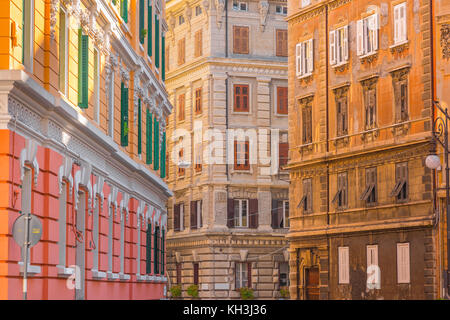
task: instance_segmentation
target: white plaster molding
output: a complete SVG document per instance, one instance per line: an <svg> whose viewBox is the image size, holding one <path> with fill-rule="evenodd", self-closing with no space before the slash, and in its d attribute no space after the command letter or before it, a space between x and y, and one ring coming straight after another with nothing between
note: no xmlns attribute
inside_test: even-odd
<svg viewBox="0 0 450 320"><path fill-rule="evenodd" d="M246 261L248 256L248 250L240 250L240 258L242 262Z"/></svg>
<svg viewBox="0 0 450 320"><path fill-rule="evenodd" d="M124 83L125 87L128 87L128 85L130 78L130 73L129 69L121 64L120 65L120 73L121 79Z"/></svg>
<svg viewBox="0 0 450 320"><path fill-rule="evenodd" d="M25 171L25 166L27 165L31 166L34 170L34 183L36 186L39 172L39 165L36 157L38 144L36 140L30 139L26 139L26 143L25 148L21 150L20 157L20 169L21 175L20 179L22 182L24 177Z"/></svg>
<svg viewBox="0 0 450 320"><path fill-rule="evenodd" d="M289 262L289 253L287 249L283 251L283 255L284 259L285 262Z"/></svg>
<svg viewBox="0 0 450 320"><path fill-rule="evenodd" d="M99 175L98 174L96 182L93 189L94 189L94 193L93 195L94 197L98 197L100 198L99 205L100 206L99 209L100 209L100 211L103 206L104 199L104 195L103 191L105 179L103 176ZM94 202L94 206L95 204L97 202Z"/></svg>
<svg viewBox="0 0 450 320"><path fill-rule="evenodd" d="M57 15L59 7L59 0L51 0L50 5L50 36L51 40L55 40L55 28L57 21Z"/></svg>
<svg viewBox="0 0 450 320"><path fill-rule="evenodd" d="M177 263L181 263L181 253L177 251L176 253L175 251L175 255L176 261Z"/></svg>
<svg viewBox="0 0 450 320"><path fill-rule="evenodd" d="M92 165L88 162L83 162L80 169L75 173L75 177L74 182L75 186L74 201L75 209L78 209L78 202L80 190L80 186L86 188L88 192L87 196L88 204L88 212L91 213L92 197L92 190L91 179Z"/></svg>
<svg viewBox="0 0 450 320"><path fill-rule="evenodd" d="M117 208L117 203L118 189L116 186L112 185L110 187L110 192L108 196L108 203L109 207L112 207ZM108 212L110 212L109 209ZM115 213L116 209L114 212Z"/></svg>
<svg viewBox="0 0 450 320"><path fill-rule="evenodd" d="M225 0L215 0L216 12L216 19L217 25L219 29L221 28L223 16L224 14Z"/></svg>
<svg viewBox="0 0 450 320"><path fill-rule="evenodd" d="M63 160L63 164L60 166L58 175L59 189L59 195L63 192L62 188L63 184L63 180L67 181L69 184L69 191L71 194L73 186L72 168L73 162L72 158L66 155Z"/></svg>
<svg viewBox="0 0 450 320"><path fill-rule="evenodd" d="M269 9L269 2L266 0L260 0L259 4L258 4L260 16L260 27L262 32L264 31L266 24L267 17Z"/></svg>
<svg viewBox="0 0 450 320"><path fill-rule="evenodd" d="M167 214L165 211L162 215L161 220L161 228L167 231Z"/></svg>
<svg viewBox="0 0 450 320"><path fill-rule="evenodd" d="M198 254L197 250L193 249L192 252L193 261L196 262L200 261L199 260Z"/></svg>
<svg viewBox="0 0 450 320"><path fill-rule="evenodd" d="M128 221L129 211L129 204L130 196L128 193L124 192L122 192L122 199L120 203L120 216L121 222L123 219L123 214L124 210L126 212L126 216L125 221Z"/></svg>

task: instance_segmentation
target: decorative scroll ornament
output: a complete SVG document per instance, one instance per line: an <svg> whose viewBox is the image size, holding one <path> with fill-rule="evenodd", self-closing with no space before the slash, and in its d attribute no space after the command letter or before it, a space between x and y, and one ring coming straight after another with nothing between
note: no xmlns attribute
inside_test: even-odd
<svg viewBox="0 0 450 320"><path fill-rule="evenodd" d="M91 181L90 176L91 178L92 167L90 163L86 162L82 164L81 169L78 170L75 174L75 190L74 194L75 200L74 199L75 205L75 209L78 209L78 203L80 188L85 188L88 192L87 198L88 202L88 208L91 208L92 202L92 188Z"/></svg>
<svg viewBox="0 0 450 320"><path fill-rule="evenodd" d="M122 65L120 65L120 70L121 80L123 81L125 86L128 87L128 83L130 79L130 73L129 69Z"/></svg>
<svg viewBox="0 0 450 320"><path fill-rule="evenodd" d="M134 122L135 126L137 126L138 108L138 104L139 98L143 98L143 90L140 84L140 76L142 72L142 68L140 68L135 71L134 78L134 97L133 95L134 101Z"/></svg>
<svg viewBox="0 0 450 320"><path fill-rule="evenodd" d="M36 157L38 144L35 140L29 139L27 141L26 139L26 144L24 149L22 149L20 156L20 164L21 180L22 182L24 177L25 171L25 165L27 164L31 166L34 170L34 183L36 186L39 172L39 165Z"/></svg>
<svg viewBox="0 0 450 320"><path fill-rule="evenodd" d="M106 84L106 90L108 97L111 92L112 78L112 74L116 68L118 64L118 60L117 55L111 54L109 57L109 62L107 62L105 66Z"/></svg>
<svg viewBox="0 0 450 320"><path fill-rule="evenodd" d="M441 37L440 41L442 49L442 54L444 59L450 59L450 24L442 24L441 27Z"/></svg>
<svg viewBox="0 0 450 320"><path fill-rule="evenodd" d="M55 40L55 28L57 21L57 14L59 7L59 0L51 0L50 7L50 36L51 40Z"/></svg>
<svg viewBox="0 0 450 320"><path fill-rule="evenodd" d="M209 15L210 5L210 1L208 0L203 0L202 5L204 9L204 11L206 15L206 21L209 21ZM209 24L210 23L206 23L206 29L208 28Z"/></svg>
<svg viewBox="0 0 450 320"><path fill-rule="evenodd" d="M144 219L144 213L145 207L146 205L144 201L138 200L138 205L136 213L137 219L137 226L140 226L141 221L145 220Z"/></svg>
<svg viewBox="0 0 450 320"><path fill-rule="evenodd" d="M263 0L259 2L260 23L260 27L262 32L264 31L266 25L266 21L269 9L269 4L267 0Z"/></svg>
<svg viewBox="0 0 450 320"><path fill-rule="evenodd" d="M104 197L103 189L104 185L104 181L105 181L104 177L100 176L98 176L96 183L94 186L94 197L99 197L100 202L99 200L100 209L103 207Z"/></svg>
<svg viewBox="0 0 450 320"><path fill-rule="evenodd" d="M108 197L108 205L113 208L116 209L118 205L117 204L117 200L118 190L116 186L110 186L110 193ZM114 210L114 217L115 215L115 211L117 210Z"/></svg>
<svg viewBox="0 0 450 320"><path fill-rule="evenodd" d="M72 169L73 161L70 157L66 156L63 160L63 164L60 166L59 171L58 177L59 187L59 194L62 194L63 190L62 188L63 186L63 181L67 181L69 184L70 192L71 194L73 186Z"/></svg>
<svg viewBox="0 0 450 320"><path fill-rule="evenodd" d="M225 0L215 0L216 12L216 21L219 29L221 28L223 16L224 14Z"/></svg>
<svg viewBox="0 0 450 320"><path fill-rule="evenodd" d="M129 211L129 207L128 209L130 197L128 193L124 192L122 194L122 199L120 203L120 218L122 222L123 220L123 213L125 210L126 214L125 221L128 221Z"/></svg>

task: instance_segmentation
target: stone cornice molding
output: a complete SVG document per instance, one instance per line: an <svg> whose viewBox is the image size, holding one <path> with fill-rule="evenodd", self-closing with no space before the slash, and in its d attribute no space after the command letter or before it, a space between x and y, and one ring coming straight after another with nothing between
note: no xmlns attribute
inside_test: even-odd
<svg viewBox="0 0 450 320"><path fill-rule="evenodd" d="M123 82L125 87L129 88L130 73L129 69L121 64L120 65L120 75L121 79Z"/></svg>

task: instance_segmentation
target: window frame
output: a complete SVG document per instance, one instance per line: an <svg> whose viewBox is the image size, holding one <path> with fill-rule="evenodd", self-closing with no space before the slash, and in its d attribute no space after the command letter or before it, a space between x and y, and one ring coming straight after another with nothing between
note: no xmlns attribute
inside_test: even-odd
<svg viewBox="0 0 450 320"><path fill-rule="evenodd" d="M407 1L395 4L392 9L393 11L393 38L394 46L400 45L408 42L408 30L407 25L408 21L407 6ZM404 18L400 16L396 18L396 14L399 9L398 15L401 15L402 11L403 7Z"/></svg>
<svg viewBox="0 0 450 320"><path fill-rule="evenodd" d="M276 55L278 57L287 57L288 55L288 33L287 29L275 29L275 33ZM285 34L281 37L284 39L280 39L281 34Z"/></svg>
<svg viewBox="0 0 450 320"><path fill-rule="evenodd" d="M185 102L186 100L185 93L180 93L178 96L177 117L178 122L184 122L185 120Z"/></svg>
<svg viewBox="0 0 450 320"><path fill-rule="evenodd" d="M295 50L296 50L295 54L296 60L296 75L299 80L306 77L312 76L314 69L314 39L312 38L307 40L302 41L296 44Z"/></svg>
<svg viewBox="0 0 450 320"><path fill-rule="evenodd" d="M241 1L233 0L232 5L232 9L235 11L239 11L248 12L249 10L249 5L247 1ZM242 6L244 4L245 4L245 8L243 11ZM234 5L237 4L237 6Z"/></svg>
<svg viewBox="0 0 450 320"><path fill-rule="evenodd" d="M284 116L288 115L288 110L289 106L288 105L288 87L284 86L276 86L276 114L280 116ZM280 104L281 100L280 96L282 96L284 99L283 100L285 104L285 111L283 111L283 108L280 108ZM285 91L285 93L283 93L282 92L283 91ZM280 95L280 90L281 91L281 94Z"/></svg>
<svg viewBox="0 0 450 320"><path fill-rule="evenodd" d="M275 13L281 15L287 15L288 8L287 5L283 5L277 4L275 8ZM280 8L279 12L278 9L278 8Z"/></svg>
<svg viewBox="0 0 450 320"><path fill-rule="evenodd" d="M247 262L235 262L235 289L238 290L241 288L248 287L250 282L249 279L251 276L251 274L249 274L249 263Z"/></svg>
<svg viewBox="0 0 450 320"><path fill-rule="evenodd" d="M304 144L308 144L312 143L312 124L313 120L312 113L312 106L310 105L305 105L301 107L302 111L302 143Z"/></svg>
<svg viewBox="0 0 450 320"><path fill-rule="evenodd" d="M250 113L250 84L233 84L233 112L241 114L242 113ZM247 102L246 107L242 106L238 109L237 106L239 100L239 104L243 105L245 100L245 96ZM236 88L240 88L240 92L238 95L236 92ZM242 93L243 89L244 89L248 90L246 94Z"/></svg>
<svg viewBox="0 0 450 320"><path fill-rule="evenodd" d="M350 284L349 252L349 247L347 246L341 246L339 247L338 248L338 284Z"/></svg>
<svg viewBox="0 0 450 320"><path fill-rule="evenodd" d="M233 46L233 54L237 54L248 55L250 52L250 27L248 26L237 25L233 25L233 40L232 38ZM242 30L246 30L246 39L242 34ZM245 44L245 47L242 47L243 44ZM237 33L239 34L237 37Z"/></svg>
<svg viewBox="0 0 450 320"><path fill-rule="evenodd" d="M361 58L372 55L377 53L379 49L379 13L374 13L357 21L357 55Z"/></svg>
<svg viewBox="0 0 450 320"><path fill-rule="evenodd" d="M250 145L248 140L242 141L235 139L234 142L234 170L250 170L250 160L249 153ZM245 157L243 159L244 163L240 163L242 158L239 156L242 155ZM242 144L243 146L243 150L245 151L242 151ZM238 150L238 146L240 146L239 151Z"/></svg>
<svg viewBox="0 0 450 320"><path fill-rule="evenodd" d="M340 27L330 31L330 64L331 66L336 67L347 64L349 61L349 43L348 39L349 29L349 24L344 26ZM342 42L338 41L342 39Z"/></svg>
<svg viewBox="0 0 450 320"><path fill-rule="evenodd" d="M303 195L297 207L300 208L302 207L303 213L309 213L313 212L313 194L312 196L313 189L312 182L313 182L312 178L306 178L302 180L302 187Z"/></svg>
<svg viewBox="0 0 450 320"><path fill-rule="evenodd" d="M408 242L404 242L402 243L397 243L397 283L400 284L410 284L411 282L411 260L410 243ZM406 266L402 266L402 260L405 260ZM406 251L404 252L401 251Z"/></svg>
<svg viewBox="0 0 450 320"><path fill-rule="evenodd" d="M237 198L233 199L234 220L234 228L249 228L250 224L249 209L249 199L235 199ZM244 218L243 211L243 205L244 201L246 204L245 209L245 225L243 222L243 216ZM238 204L238 213L236 213L236 201Z"/></svg>
<svg viewBox="0 0 450 320"><path fill-rule="evenodd" d="M408 162L403 162L395 163L395 180L396 182L394 187L389 196L395 197L396 202L402 203L403 202L407 202L409 199L409 191L408 166Z"/></svg>
<svg viewBox="0 0 450 320"><path fill-rule="evenodd" d="M186 63L186 55L185 51L186 45L185 37L182 37L184 38L178 40L177 45L177 49L178 57L177 62L178 66L180 66Z"/></svg>
<svg viewBox="0 0 450 320"><path fill-rule="evenodd" d="M377 177L378 179L377 171L377 167L371 167L365 169L365 175L366 187L360 198L360 200L365 201L367 205L374 205L377 203L378 199L378 192Z"/></svg>

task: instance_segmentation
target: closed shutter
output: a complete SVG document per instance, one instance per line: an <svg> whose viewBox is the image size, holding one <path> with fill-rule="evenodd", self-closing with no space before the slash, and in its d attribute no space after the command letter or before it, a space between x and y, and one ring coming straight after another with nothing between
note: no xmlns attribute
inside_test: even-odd
<svg viewBox="0 0 450 320"><path fill-rule="evenodd" d="M128 115L128 87L127 89L122 81L121 86L121 146L128 146L128 134L129 130Z"/></svg>
<svg viewBox="0 0 450 320"><path fill-rule="evenodd" d="M358 20L357 23L357 55L360 56L364 54L364 25L363 20Z"/></svg>
<svg viewBox="0 0 450 320"><path fill-rule="evenodd" d="M89 42L89 38L88 35L83 35L81 27L78 32L79 40L78 44L79 52L79 57L78 62L79 60L78 89L79 87L78 94L78 106L83 109L88 108L88 64L89 50L88 46Z"/></svg>
<svg viewBox="0 0 450 320"><path fill-rule="evenodd" d="M406 6L406 2L400 5L400 29L399 35L400 37L399 41L406 41L407 39L407 19Z"/></svg>
<svg viewBox="0 0 450 320"><path fill-rule="evenodd" d="M302 74L302 59L301 52L302 44L300 43L296 45L296 73L297 77L301 76Z"/></svg>
<svg viewBox="0 0 450 320"><path fill-rule="evenodd" d="M282 166L286 165L288 161L288 156L289 144L287 143L279 143L279 165Z"/></svg>
<svg viewBox="0 0 450 320"><path fill-rule="evenodd" d="M161 38L162 53L161 56L162 62L161 67L162 77L162 81L165 81L166 61L165 63L166 58L165 47L165 38L164 34Z"/></svg>
<svg viewBox="0 0 450 320"><path fill-rule="evenodd" d="M197 202L195 201L191 201L190 206L190 225L191 229L197 229Z"/></svg>
<svg viewBox="0 0 450 320"><path fill-rule="evenodd" d="M339 284L349 284L349 248L347 247L339 247L338 250L338 260Z"/></svg>
<svg viewBox="0 0 450 320"><path fill-rule="evenodd" d="M280 114L288 114L288 88L286 87L277 87L277 113Z"/></svg>
<svg viewBox="0 0 450 320"><path fill-rule="evenodd" d="M228 199L227 202L227 227L229 228L233 228L234 226L234 213L235 215L234 208L234 200L232 199Z"/></svg>
<svg viewBox="0 0 450 320"><path fill-rule="evenodd" d="M148 12L148 28L147 37L148 35L147 44L147 52L148 56L152 57L152 42L153 38L152 34L153 30L152 25L152 19L153 17L152 12L152 8L151 1L149 1Z"/></svg>
<svg viewBox="0 0 450 320"><path fill-rule="evenodd" d="M160 176L161 178L165 178L166 174L166 152L166 132L164 132L163 135L161 150L161 165Z"/></svg>
<svg viewBox="0 0 450 320"><path fill-rule="evenodd" d="M181 271L182 271L181 268L181 263L176 263L176 283L177 285L181 285L182 278Z"/></svg>
<svg viewBox="0 0 450 320"><path fill-rule="evenodd" d="M160 42L159 44L160 38L159 23L159 19L158 15L155 15L155 67L158 68L160 67Z"/></svg>
<svg viewBox="0 0 450 320"><path fill-rule="evenodd" d="M180 231L180 206L179 204L175 204L174 207L174 218L173 227L174 231Z"/></svg>
<svg viewBox="0 0 450 320"><path fill-rule="evenodd" d="M193 271L194 275L193 277L194 279L193 278L194 285L198 285L199 283L199 265L198 263L194 263L193 266Z"/></svg>
<svg viewBox="0 0 450 320"><path fill-rule="evenodd" d="M165 273L165 231L163 228L161 238L161 266L160 273L163 274Z"/></svg>
<svg viewBox="0 0 450 320"><path fill-rule="evenodd" d="M195 57L198 57L202 55L202 30L200 30L195 33Z"/></svg>
<svg viewBox="0 0 450 320"><path fill-rule="evenodd" d="M329 35L330 49L330 63L331 65L335 65L336 63L336 38L335 36L336 32L334 29L332 32L331 30Z"/></svg>
<svg viewBox="0 0 450 320"><path fill-rule="evenodd" d="M141 108L141 99L138 99L138 154L140 155L142 152L142 125Z"/></svg>
<svg viewBox="0 0 450 320"><path fill-rule="evenodd" d="M203 225L203 209L202 200L199 201L199 205L197 209L197 210L199 214L199 227L202 227Z"/></svg>
<svg viewBox="0 0 450 320"><path fill-rule="evenodd" d="M146 274L150 274L151 272L151 252L152 248L151 241L151 237L152 227L150 223L147 225L146 240Z"/></svg>
<svg viewBox="0 0 450 320"><path fill-rule="evenodd" d="M276 55L284 57L287 56L287 30L276 30Z"/></svg>
<svg viewBox="0 0 450 320"><path fill-rule="evenodd" d="M156 119L156 116L154 119L154 161L153 166L154 164L154 170L158 170L159 168L159 152L160 154L159 145L159 123Z"/></svg>
<svg viewBox="0 0 450 320"><path fill-rule="evenodd" d="M128 23L128 1L126 0L122 0L121 5L121 15L125 23Z"/></svg>
<svg viewBox="0 0 450 320"><path fill-rule="evenodd" d="M348 61L349 55L349 49L348 38L349 26L345 26L343 29L343 44L344 46L343 51L343 55L344 61Z"/></svg>
<svg viewBox="0 0 450 320"><path fill-rule="evenodd" d="M248 262L247 265L248 273L247 277L248 275L248 288L251 288L252 286L252 267L251 262Z"/></svg>
<svg viewBox="0 0 450 320"><path fill-rule="evenodd" d="M397 275L398 283L410 283L410 250L409 243L398 243L397 246Z"/></svg>
<svg viewBox="0 0 450 320"><path fill-rule="evenodd" d="M153 249L154 255L154 265L153 263L154 269L154 274L158 274L159 272L159 227L155 227L154 240L154 251Z"/></svg>
<svg viewBox="0 0 450 320"><path fill-rule="evenodd" d="M249 199L249 228L258 228L258 200L256 199Z"/></svg>
<svg viewBox="0 0 450 320"><path fill-rule="evenodd" d="M152 116L149 110L147 108L146 125L146 164L151 164L152 162Z"/></svg>
<svg viewBox="0 0 450 320"><path fill-rule="evenodd" d="M144 40L145 38L143 35L143 31L145 28L145 0L139 0L139 39L141 44L144 44Z"/></svg>

